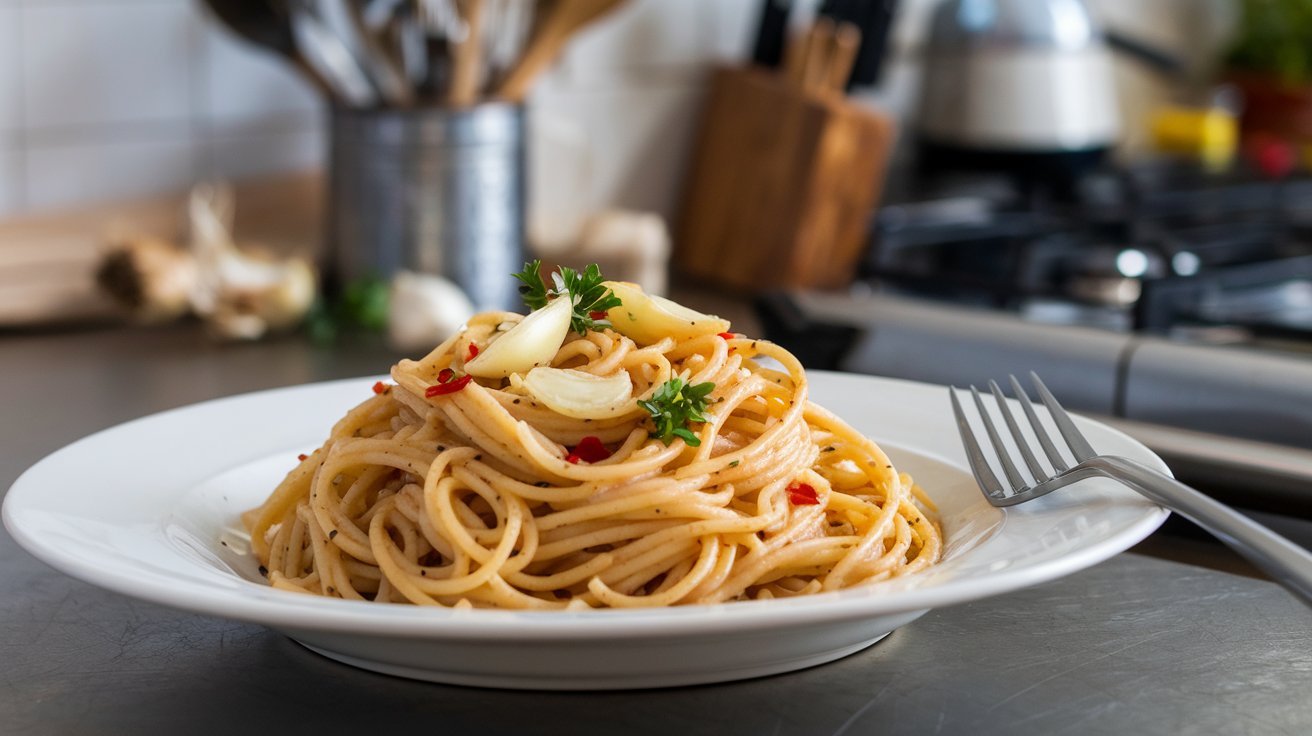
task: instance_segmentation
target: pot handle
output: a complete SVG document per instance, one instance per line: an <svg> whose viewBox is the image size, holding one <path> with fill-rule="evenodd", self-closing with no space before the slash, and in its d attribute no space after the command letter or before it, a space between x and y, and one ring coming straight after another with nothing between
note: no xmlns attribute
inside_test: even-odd
<svg viewBox="0 0 1312 736"><path fill-rule="evenodd" d="M1177 56L1140 40L1113 30L1106 30L1104 34L1104 38L1109 47L1116 52L1124 54L1135 59L1163 75L1175 76L1184 72L1185 66L1182 60Z"/></svg>

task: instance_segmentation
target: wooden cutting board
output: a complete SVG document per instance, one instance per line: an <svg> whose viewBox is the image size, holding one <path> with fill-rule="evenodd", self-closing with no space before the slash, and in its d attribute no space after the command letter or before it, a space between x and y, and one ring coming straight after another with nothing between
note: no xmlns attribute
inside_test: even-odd
<svg viewBox="0 0 1312 736"><path fill-rule="evenodd" d="M118 238L150 235L185 245L188 229L185 213L186 191L172 195L0 221L0 328L15 328L63 323L71 324L119 319L123 316L95 285L95 271L106 248ZM276 253L316 254L318 248L321 216L322 176L317 172L304 172L235 182L235 235L241 244L256 244Z"/></svg>

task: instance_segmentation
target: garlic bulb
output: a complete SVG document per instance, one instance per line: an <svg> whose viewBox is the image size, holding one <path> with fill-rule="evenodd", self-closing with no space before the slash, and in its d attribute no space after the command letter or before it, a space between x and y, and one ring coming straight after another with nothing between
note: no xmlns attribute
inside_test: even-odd
<svg viewBox="0 0 1312 736"><path fill-rule="evenodd" d="M401 351L426 350L442 342L457 331L475 312L475 308L466 295L456 284L442 277L404 271L396 274L391 283L389 298L388 335L391 346Z"/></svg>
<svg viewBox="0 0 1312 736"><path fill-rule="evenodd" d="M608 310L608 317L615 330L640 344L653 344L666 337L683 340L729 331L730 322L717 316L700 313L663 297L647 294L635 284L624 282L606 282L606 284L621 301L621 305Z"/></svg>
<svg viewBox="0 0 1312 736"><path fill-rule="evenodd" d="M287 328L298 324L310 307L316 292L316 280L313 267L303 258L274 259L246 253L236 247L231 237L232 197L228 187L202 185L194 188L189 201L192 251L196 260L198 277L190 296L193 309L221 336L240 339L256 339L271 330Z"/></svg>
<svg viewBox="0 0 1312 736"><path fill-rule="evenodd" d="M478 377L499 378L527 371L535 367L549 363L561 346L569 330L572 311L572 306L568 298L557 298L544 307L535 311L481 349L477 357L465 364L465 372Z"/></svg>
<svg viewBox="0 0 1312 736"><path fill-rule="evenodd" d="M621 371L608 376L600 376L573 369L562 369L547 367L536 367L529 371L522 384L538 401L559 414L577 419L605 419L628 413L634 409L631 381L626 371Z"/></svg>
<svg viewBox="0 0 1312 736"><path fill-rule="evenodd" d="M97 284L119 303L130 311L134 319L149 323L167 322L184 316L190 309L190 295L194 289L197 279L196 263L191 254L169 242L153 237L138 237L121 241L106 252L96 272Z"/></svg>

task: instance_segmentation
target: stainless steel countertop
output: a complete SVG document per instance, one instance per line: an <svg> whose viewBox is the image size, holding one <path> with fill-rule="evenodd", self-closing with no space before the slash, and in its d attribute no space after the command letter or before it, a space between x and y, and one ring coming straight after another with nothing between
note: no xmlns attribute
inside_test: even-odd
<svg viewBox="0 0 1312 736"><path fill-rule="evenodd" d="M625 693L530 693L448 687L385 677L331 662L262 627L181 613L99 590L55 572L21 551L7 534L0 537L0 733L234 733L242 730L303 732L316 725L336 732L414 726L440 733L710 733L724 734L953 733L1312 733L1312 613L1269 582L1130 553L1068 578L1016 593L930 613L869 650L802 672L733 684ZM185 326L151 331L106 330L46 335L0 335L0 409L6 419L0 441L0 489L43 455L85 434L141 415L213 397L269 387L384 372L396 357L370 340L351 340L325 350L291 339L257 345L214 346Z"/></svg>

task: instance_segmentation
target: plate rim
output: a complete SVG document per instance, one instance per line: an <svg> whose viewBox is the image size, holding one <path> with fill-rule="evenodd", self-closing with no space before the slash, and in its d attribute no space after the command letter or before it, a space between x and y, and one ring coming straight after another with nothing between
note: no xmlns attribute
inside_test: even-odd
<svg viewBox="0 0 1312 736"><path fill-rule="evenodd" d="M28 495L35 493L35 478L58 462L111 435L148 422L166 421L170 416L290 392L312 392L371 383L387 376L376 375L271 388L211 399L161 411L98 430L47 455L20 474L6 494L0 515L8 532L29 554L75 579L115 592L180 610L265 625L273 628L391 637L534 640L548 636L557 641L582 641L618 638L665 638L767 629L784 629L934 609L999 595L1056 579L1099 563L1131 547L1156 530L1171 512L1162 507L1146 503L1139 518L1108 538L1032 566L994 572L985 577L873 594L877 588L854 588L796 598L651 609L549 611L449 610L320 598L265 587L236 594L230 589L184 581L172 589L116 568L89 570L81 557L38 539L17 520ZM949 387L910 380L809 369L811 379L864 382L947 391ZM1075 414L1076 422L1122 438L1142 454L1142 459L1169 474L1169 469L1154 452L1118 429ZM1002 509L1004 530L1009 516L1039 513L1032 504ZM906 447L968 473L968 469L937 452Z"/></svg>

